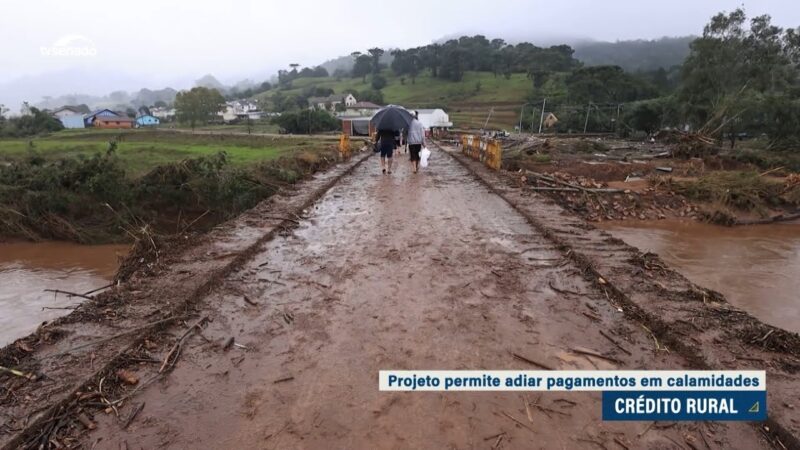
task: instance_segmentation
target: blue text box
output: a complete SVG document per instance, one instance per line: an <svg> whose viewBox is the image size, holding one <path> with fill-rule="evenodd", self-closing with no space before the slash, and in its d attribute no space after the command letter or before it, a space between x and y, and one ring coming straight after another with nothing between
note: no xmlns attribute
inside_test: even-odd
<svg viewBox="0 0 800 450"><path fill-rule="evenodd" d="M603 391L602 396L602 412L603 420L616 421L659 420L682 421L700 421L704 420L725 421L765 421L767 416L766 391Z"/></svg>

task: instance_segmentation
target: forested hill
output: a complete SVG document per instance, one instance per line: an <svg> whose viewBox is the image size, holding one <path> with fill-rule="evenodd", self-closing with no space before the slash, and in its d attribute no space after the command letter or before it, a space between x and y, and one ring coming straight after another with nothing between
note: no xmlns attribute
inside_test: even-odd
<svg viewBox="0 0 800 450"><path fill-rule="evenodd" d="M651 71L661 68L668 69L681 64L689 54L689 45L697 36L686 36L684 37L665 37L654 40L627 40L614 42L585 40L567 44L575 50L574 57L585 65L589 66L608 65L617 65L630 72ZM354 58L348 55L332 59L321 64L331 75L338 70L345 72L352 71ZM391 52L386 52L383 56L382 62L390 64L392 60Z"/></svg>
<svg viewBox="0 0 800 450"><path fill-rule="evenodd" d="M596 42L590 41L574 44L575 52L574 57L589 66L602 65L617 65L630 72L649 71L656 70L660 68L668 69L674 66L682 64L689 53L689 45L697 37L691 36L673 38L667 37L656 40L635 40L612 42Z"/></svg>

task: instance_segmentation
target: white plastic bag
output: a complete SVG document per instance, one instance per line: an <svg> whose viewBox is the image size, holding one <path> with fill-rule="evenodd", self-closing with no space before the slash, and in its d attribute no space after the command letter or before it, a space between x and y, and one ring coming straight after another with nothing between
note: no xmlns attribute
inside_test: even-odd
<svg viewBox="0 0 800 450"><path fill-rule="evenodd" d="M420 167L424 167L422 168L428 167L428 158L430 157L431 153L429 149L427 147L423 147L421 151L420 152Z"/></svg>

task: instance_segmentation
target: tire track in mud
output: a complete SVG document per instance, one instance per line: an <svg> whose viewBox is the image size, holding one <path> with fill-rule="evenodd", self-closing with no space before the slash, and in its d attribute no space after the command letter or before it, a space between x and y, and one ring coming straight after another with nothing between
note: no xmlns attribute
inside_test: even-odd
<svg viewBox="0 0 800 450"><path fill-rule="evenodd" d="M506 392L458 393L380 393L376 387L379 369L539 369L512 357L512 352L557 369L666 369L691 365L682 355L653 350L652 336L618 310L562 250L452 158L435 151L430 168L414 176L403 161L392 176L380 174L375 164L358 166L314 204L297 227L262 244L243 265L223 279L217 289L196 303L196 316L211 319L200 334L187 341L177 367L163 383L143 389L132 401L147 405L135 423L123 430L111 416L96 415L101 427L85 437L86 443L99 442L108 449L125 442L148 448L404 448L485 447L498 441L510 448L596 448L622 442L631 448L666 448L708 441L722 447L766 448L769 444L748 424L673 424L663 429L647 423L601 422L599 393L559 393L523 395ZM143 380L158 368L146 364L130 367ZM573 352L580 347L602 353L606 358L594 358ZM530 429L519 427L508 416L525 421L531 409ZM617 348L601 331L626 350ZM236 344L224 349L232 336Z"/></svg>

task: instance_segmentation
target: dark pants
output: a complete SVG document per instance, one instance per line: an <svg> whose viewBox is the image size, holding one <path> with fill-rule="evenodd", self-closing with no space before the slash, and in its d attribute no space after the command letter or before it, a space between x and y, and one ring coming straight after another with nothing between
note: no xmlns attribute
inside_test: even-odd
<svg viewBox="0 0 800 450"><path fill-rule="evenodd" d="M422 146L421 144L409 144L410 160L411 161L420 161L420 153Z"/></svg>

